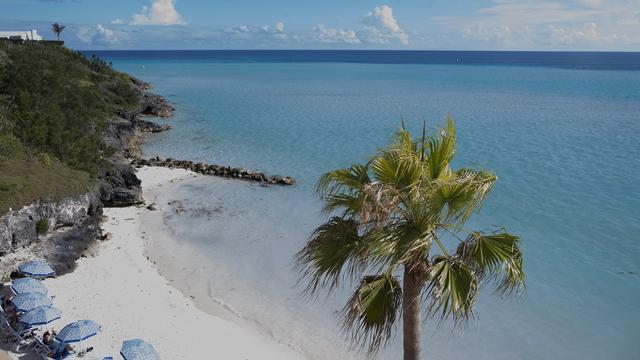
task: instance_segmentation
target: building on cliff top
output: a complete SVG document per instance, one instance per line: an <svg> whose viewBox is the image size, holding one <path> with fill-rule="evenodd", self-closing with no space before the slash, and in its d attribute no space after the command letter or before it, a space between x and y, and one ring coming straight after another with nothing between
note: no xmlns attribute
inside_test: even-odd
<svg viewBox="0 0 640 360"><path fill-rule="evenodd" d="M34 41L41 41L44 39L37 32L37 30L33 29L32 30L22 31L0 31L0 39L20 40L27 41L27 40Z"/></svg>

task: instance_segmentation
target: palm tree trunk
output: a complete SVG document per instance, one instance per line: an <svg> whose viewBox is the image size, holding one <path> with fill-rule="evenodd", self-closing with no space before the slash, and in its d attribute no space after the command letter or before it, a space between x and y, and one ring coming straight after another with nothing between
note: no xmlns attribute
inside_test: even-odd
<svg viewBox="0 0 640 360"><path fill-rule="evenodd" d="M409 266L405 266L403 281L403 336L404 360L420 360L421 344L420 336L421 334L421 291L422 283L419 274L415 271L411 271Z"/></svg>

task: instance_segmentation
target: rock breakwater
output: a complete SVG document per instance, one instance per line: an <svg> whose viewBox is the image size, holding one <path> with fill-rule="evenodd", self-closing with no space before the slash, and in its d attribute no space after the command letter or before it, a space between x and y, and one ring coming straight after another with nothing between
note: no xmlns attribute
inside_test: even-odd
<svg viewBox="0 0 640 360"><path fill-rule="evenodd" d="M187 160L178 160L170 158L164 159L159 157L155 157L150 159L136 158L131 161L131 164L138 167L145 166L157 166L171 168L180 168L206 175L216 176L255 182L266 184L281 185L288 186L295 185L295 181L292 177L286 176L268 176L261 172L252 171L247 169L227 166L195 162Z"/></svg>

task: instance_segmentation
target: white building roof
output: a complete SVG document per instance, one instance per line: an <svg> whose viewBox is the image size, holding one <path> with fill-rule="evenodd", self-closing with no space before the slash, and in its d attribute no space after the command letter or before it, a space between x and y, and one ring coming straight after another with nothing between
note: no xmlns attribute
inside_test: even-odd
<svg viewBox="0 0 640 360"><path fill-rule="evenodd" d="M36 29L31 29L33 30L19 31L0 31L0 38L5 38L18 37L23 40L33 40L40 41L44 39L38 34Z"/></svg>

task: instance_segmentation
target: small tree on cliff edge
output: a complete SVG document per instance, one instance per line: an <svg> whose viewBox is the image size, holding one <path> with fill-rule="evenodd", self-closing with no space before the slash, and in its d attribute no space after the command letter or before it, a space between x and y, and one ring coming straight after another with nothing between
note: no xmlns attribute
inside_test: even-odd
<svg viewBox="0 0 640 360"><path fill-rule="evenodd" d="M60 35L62 32L66 27L65 25L62 25L57 22L56 22L52 24L51 28L52 32L53 32L56 34L58 42L60 39Z"/></svg>
<svg viewBox="0 0 640 360"><path fill-rule="evenodd" d="M324 211L335 216L315 230L305 247L296 254L296 267L300 272L300 278L306 285L304 294L315 296L322 287L332 291L343 281L360 281L341 313L344 330L353 344L374 353L387 344L392 335L397 318L402 314L404 360L416 360L420 358L421 319L423 312L428 318L451 319L455 325L463 324L470 318L480 285L491 283L502 294L516 293L524 287L523 259L519 246L519 237L501 229L491 232L469 231L462 227L470 215L480 207L496 181L496 176L491 172L466 168L454 170L450 167L456 147L454 122L449 118L444 129L427 137L424 127L421 138L415 140L403 126L389 146L381 150L367 163L329 172L322 176L317 186L317 192L324 202Z"/></svg>

